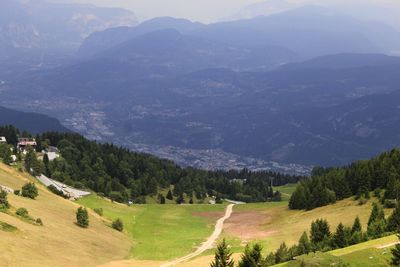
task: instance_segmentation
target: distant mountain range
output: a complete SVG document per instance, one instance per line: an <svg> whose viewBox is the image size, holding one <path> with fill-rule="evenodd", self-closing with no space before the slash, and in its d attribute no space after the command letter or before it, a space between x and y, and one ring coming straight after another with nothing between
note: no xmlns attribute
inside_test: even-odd
<svg viewBox="0 0 400 267"><path fill-rule="evenodd" d="M104 30L111 27L124 26L134 26L137 22L135 17L132 12L120 9L101 8L89 5L71 4L63 4L53 3L42 0L32 0L28 1L12 0L2 0L0 4L0 60L14 56L20 57L29 50L33 53L49 54L53 51L58 51L76 49L87 36L96 31Z"/></svg>
<svg viewBox="0 0 400 267"><path fill-rule="evenodd" d="M42 114L22 112L2 107L0 107L0 126L7 125L12 125L16 127L21 130L26 130L34 134L46 132L50 131L67 132L71 132L70 130L61 125L58 120Z"/></svg>
<svg viewBox="0 0 400 267"><path fill-rule="evenodd" d="M133 28L116 28L96 33L86 39L80 50L80 56L94 56L101 57L101 53L120 46L128 42L133 43L138 36L152 32L156 35L155 31L159 31L160 36L158 40L162 44L163 38L162 29L174 29L180 32L183 36L201 38L210 42L217 42L220 46L224 44L226 50L239 47L257 53L267 50L273 55L276 48L285 49L292 53L281 54L280 64L296 60L304 60L329 54L348 53L389 53L400 49L400 33L385 25L377 22L360 21L325 8L314 6L303 7L268 16L260 16L256 18L205 25L188 21L169 18L157 18ZM271 65L271 60L267 56L264 60L265 65ZM141 56L140 50L136 55ZM158 45L162 49L163 45Z"/></svg>
<svg viewBox="0 0 400 267"><path fill-rule="evenodd" d="M157 18L133 27L118 27L95 33L89 36L82 45L75 60L47 68L29 69L22 73L6 76L0 88L2 105L15 106L24 100L24 110L51 112L66 125L90 138L113 142L135 148L139 145L200 150L213 149L246 157L285 163L332 165L343 164L362 158L367 158L400 144L400 130L395 127L398 119L397 104L400 79L400 58L386 55L400 47L400 34L384 24L359 21L319 7L309 6L269 16L207 25L174 18Z"/></svg>

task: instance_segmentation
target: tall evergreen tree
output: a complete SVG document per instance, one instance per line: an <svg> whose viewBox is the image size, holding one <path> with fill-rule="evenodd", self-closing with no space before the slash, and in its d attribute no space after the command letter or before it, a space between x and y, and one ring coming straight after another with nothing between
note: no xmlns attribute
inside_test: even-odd
<svg viewBox="0 0 400 267"><path fill-rule="evenodd" d="M359 216L357 216L354 221L353 225L351 229L351 232L352 234L356 232L361 232L362 230L362 226L360 221Z"/></svg>
<svg viewBox="0 0 400 267"><path fill-rule="evenodd" d="M372 211L371 212L368 222L368 226L370 226L373 222L378 220L385 219L384 212L382 208L377 203L373 203Z"/></svg>
<svg viewBox="0 0 400 267"><path fill-rule="evenodd" d="M393 211L393 212L389 217L387 223L387 230L390 231L394 232L395 231L400 231L400 203L398 203L396 207Z"/></svg>
<svg viewBox="0 0 400 267"><path fill-rule="evenodd" d="M348 244L346 238L345 228L343 224L341 222L337 227L336 231L333 237L333 243L336 248L343 248L347 246Z"/></svg>
<svg viewBox="0 0 400 267"><path fill-rule="evenodd" d="M329 239L331 235L329 224L326 219L316 219L318 220L312 222L311 227L311 241L313 244L317 244L322 242L326 239Z"/></svg>
<svg viewBox="0 0 400 267"><path fill-rule="evenodd" d="M210 266L213 267L234 267L234 262L231 258L232 254L228 248L228 246L226 243L225 239L223 239L223 240L217 247L217 249L215 253L215 258L213 262L212 262Z"/></svg>
<svg viewBox="0 0 400 267"><path fill-rule="evenodd" d="M173 200L173 194L171 190L169 190L167 194L166 198L170 200Z"/></svg>
<svg viewBox="0 0 400 267"><path fill-rule="evenodd" d="M392 254L392 258L391 261L392 266L400 266L400 243L399 243L394 246L396 247L391 250ZM400 241L400 236L398 233L397 236Z"/></svg>
<svg viewBox="0 0 400 267"><path fill-rule="evenodd" d="M284 241L278 249L275 254L275 259L276 263L280 263L285 262L289 260L289 251L287 246Z"/></svg>
<svg viewBox="0 0 400 267"><path fill-rule="evenodd" d="M311 252L311 244L309 240L308 236L306 232L303 232L303 233L299 240L298 245L298 254L300 255L305 254L309 254L307 253Z"/></svg>
<svg viewBox="0 0 400 267"><path fill-rule="evenodd" d="M247 245L244 252L241 257L241 259L238 264L238 267L257 267L261 265L263 261L262 256L262 247L258 244L254 244L252 248L251 249L249 245Z"/></svg>

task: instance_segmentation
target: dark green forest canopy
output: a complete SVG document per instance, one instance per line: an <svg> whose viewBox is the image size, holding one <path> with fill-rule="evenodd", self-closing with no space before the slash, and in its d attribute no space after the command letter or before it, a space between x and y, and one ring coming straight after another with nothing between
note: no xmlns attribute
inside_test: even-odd
<svg viewBox="0 0 400 267"><path fill-rule="evenodd" d="M173 195L177 197L185 194L190 197L194 196L198 199L204 199L207 195L249 202L260 202L277 199L270 185L273 178L274 186L297 182L305 177L287 175L266 171L253 172L246 169L239 171L234 170L228 171L209 171L190 168L181 168L171 161L146 154L133 152L125 148L109 144L103 144L88 140L78 134L68 133L50 132L35 136L38 144L37 150L41 151L47 145L58 147L63 158L52 161L44 161L43 171L47 176L79 188L87 188L121 202L131 200L141 204L144 200L144 196L157 195L160 189L166 189L173 185ZM15 141L19 133L14 127L0 127L0 134L6 135L11 140Z"/></svg>
<svg viewBox="0 0 400 267"><path fill-rule="evenodd" d="M334 202L354 195L358 198L369 198L372 191L380 192L380 189L384 189L384 195L376 193L382 202L395 199L398 200L400 196L400 149L396 148L369 160L358 161L348 166L340 168L315 168L311 179L303 180L297 187L290 200L289 205L290 209L311 209L329 204Z"/></svg>

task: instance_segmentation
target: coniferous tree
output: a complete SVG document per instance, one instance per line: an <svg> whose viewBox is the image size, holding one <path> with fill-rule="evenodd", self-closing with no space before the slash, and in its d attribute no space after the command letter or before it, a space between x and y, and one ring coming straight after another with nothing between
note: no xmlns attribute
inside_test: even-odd
<svg viewBox="0 0 400 267"><path fill-rule="evenodd" d="M271 253L269 253L265 259L264 263L265 263L266 266L271 266L276 264L276 260L275 255L272 251Z"/></svg>
<svg viewBox="0 0 400 267"><path fill-rule="evenodd" d="M393 212L389 217L387 223L387 230L392 232L396 231L400 231L400 203L398 203L396 207L393 211Z"/></svg>
<svg viewBox="0 0 400 267"><path fill-rule="evenodd" d="M347 240L346 239L346 234L344 225L341 222L337 227L335 234L333 236L333 243L336 248L343 248L347 246L348 244Z"/></svg>
<svg viewBox="0 0 400 267"><path fill-rule="evenodd" d="M359 216L357 216L354 221L353 225L351 229L351 232L352 234L356 232L362 232L362 226L360 221Z"/></svg>
<svg viewBox="0 0 400 267"><path fill-rule="evenodd" d="M304 254L308 254L312 250L311 243L309 240L308 236L306 232L303 232L303 233L299 240L298 245L298 254L300 255Z"/></svg>
<svg viewBox="0 0 400 267"><path fill-rule="evenodd" d="M400 243L399 243L394 246L396 247L391 250L392 254L392 258L391 261L392 266L400 266ZM397 236L400 241L400 236L398 233Z"/></svg>
<svg viewBox="0 0 400 267"><path fill-rule="evenodd" d="M167 194L166 198L170 200L173 200L173 194L171 190L169 190Z"/></svg>
<svg viewBox="0 0 400 267"><path fill-rule="evenodd" d="M325 240L330 238L331 234L329 225L326 219L318 219L317 220L312 222L311 227L311 233L310 231L311 237L311 242L315 245L317 245Z"/></svg>
<svg viewBox="0 0 400 267"><path fill-rule="evenodd" d="M213 262L211 263L211 267L234 267L234 262L231 258L232 254L228 248L228 247L224 238L223 240L217 247L217 249L215 253L215 257Z"/></svg>
<svg viewBox="0 0 400 267"><path fill-rule="evenodd" d="M377 203L373 203L372 211L371 212L368 222L368 226L373 223L373 222L378 220L385 219L384 212L383 210Z"/></svg>
<svg viewBox="0 0 400 267"><path fill-rule="evenodd" d="M280 263L285 262L289 260L289 251L286 244L283 242L278 249L275 254L275 259L276 263Z"/></svg>
<svg viewBox="0 0 400 267"><path fill-rule="evenodd" d="M251 249L249 245L246 245L245 250L241 257L241 259L238 264L238 267L256 267L261 265L263 261L262 256L262 248L259 244L255 244Z"/></svg>
<svg viewBox="0 0 400 267"><path fill-rule="evenodd" d="M373 206L370 217L369 218L367 232L369 236L375 238L383 236L381 235L386 231L387 225L386 227L386 222L384 212L382 207L376 203L374 203Z"/></svg>
<svg viewBox="0 0 400 267"><path fill-rule="evenodd" d="M184 197L183 194L180 194L176 200L177 205L178 204L182 204L185 203Z"/></svg>

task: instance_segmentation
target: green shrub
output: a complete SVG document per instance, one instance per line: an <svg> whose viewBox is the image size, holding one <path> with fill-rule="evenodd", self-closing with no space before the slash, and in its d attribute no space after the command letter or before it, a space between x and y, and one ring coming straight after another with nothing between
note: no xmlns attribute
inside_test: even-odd
<svg viewBox="0 0 400 267"><path fill-rule="evenodd" d="M53 185L49 185L47 188L53 193L64 198L68 198L68 196L64 194L65 193L61 190L59 190Z"/></svg>
<svg viewBox="0 0 400 267"><path fill-rule="evenodd" d="M29 213L27 209L25 208L18 208L16 212L17 215L22 217L25 218L29 218Z"/></svg>
<svg viewBox="0 0 400 267"><path fill-rule="evenodd" d="M14 194L18 196L20 195L21 191L19 190L14 190Z"/></svg>
<svg viewBox="0 0 400 267"><path fill-rule="evenodd" d="M366 204L367 203L367 199L363 196L360 196L358 200L358 205L361 205L359 206Z"/></svg>
<svg viewBox="0 0 400 267"><path fill-rule="evenodd" d="M29 198L34 199L38 196L38 190L34 183L26 183L22 188L22 196L25 197Z"/></svg>
<svg viewBox="0 0 400 267"><path fill-rule="evenodd" d="M36 224L41 225L39 226L43 226L43 222L42 222L41 218L37 218L36 220Z"/></svg>
<svg viewBox="0 0 400 267"><path fill-rule="evenodd" d="M18 230L19 229L14 226L7 223L3 222L0 221L0 230L7 232L14 232Z"/></svg>
<svg viewBox="0 0 400 267"><path fill-rule="evenodd" d="M103 209L101 208L94 208L94 210L93 208L94 212L101 216L103 216Z"/></svg>
<svg viewBox="0 0 400 267"><path fill-rule="evenodd" d="M8 196L7 192L0 189L0 209L8 209L10 206L9 201L8 203L7 194Z"/></svg>
<svg viewBox="0 0 400 267"><path fill-rule="evenodd" d="M123 231L123 223L121 219L118 219L112 222L112 228L113 228L121 232Z"/></svg>
<svg viewBox="0 0 400 267"><path fill-rule="evenodd" d="M81 227L86 228L89 226L89 218L88 213L86 209L87 208L79 207L76 212L76 215L77 225Z"/></svg>

